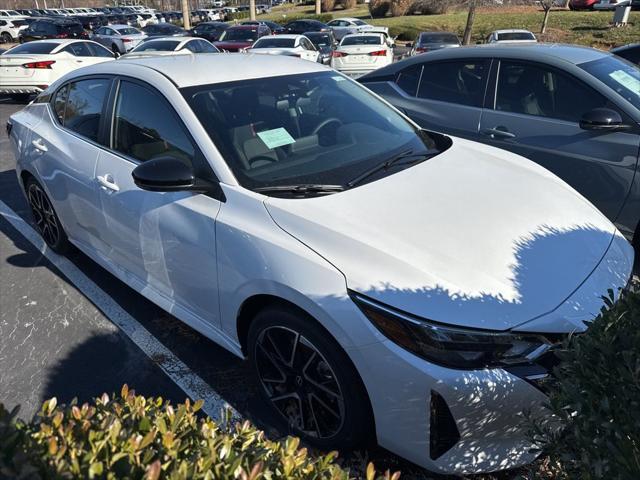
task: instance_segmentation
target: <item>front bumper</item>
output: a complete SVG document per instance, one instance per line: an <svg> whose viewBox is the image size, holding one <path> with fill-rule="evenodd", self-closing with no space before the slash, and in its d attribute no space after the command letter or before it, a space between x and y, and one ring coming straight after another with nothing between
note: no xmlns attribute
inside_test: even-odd
<svg viewBox="0 0 640 480"><path fill-rule="evenodd" d="M547 417L543 406L547 396L527 380L501 369L468 371L451 369L432 364L413 355L390 341L385 341L349 352L358 368L368 391L374 413L378 443L385 448L431 471L449 474L470 474L515 468L532 462L538 454L527 436L528 429L527 416Z"/></svg>

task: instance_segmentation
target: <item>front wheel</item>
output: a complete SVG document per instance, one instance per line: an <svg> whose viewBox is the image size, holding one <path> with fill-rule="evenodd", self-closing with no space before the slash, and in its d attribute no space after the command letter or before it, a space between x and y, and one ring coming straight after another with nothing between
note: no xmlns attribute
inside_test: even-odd
<svg viewBox="0 0 640 480"><path fill-rule="evenodd" d="M248 344L250 359L263 398L273 411L281 427L322 449L350 449L372 441L372 424L369 402L363 385L350 360L341 348L317 322L299 310L284 308L269 308L258 314L250 326Z"/></svg>
<svg viewBox="0 0 640 480"><path fill-rule="evenodd" d="M27 197L32 213L35 224L38 231L50 248L57 253L62 254L67 253L70 249L71 245L48 196L38 182L31 177L26 184Z"/></svg>
<svg viewBox="0 0 640 480"><path fill-rule="evenodd" d="M3 32L1 35L2 43L12 43L13 41L13 39L11 35L7 32Z"/></svg>

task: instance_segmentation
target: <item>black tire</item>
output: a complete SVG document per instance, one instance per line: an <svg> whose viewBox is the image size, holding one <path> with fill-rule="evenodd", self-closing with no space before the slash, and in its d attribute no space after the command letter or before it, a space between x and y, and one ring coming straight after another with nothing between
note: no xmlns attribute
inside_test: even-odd
<svg viewBox="0 0 640 480"><path fill-rule="evenodd" d="M347 355L337 343L313 318L293 308L270 307L257 314L250 326L248 334L248 348L251 365L261 396L273 412L279 427L286 432L297 436L321 449L352 449L374 442L373 424L368 397L359 376ZM287 346L291 347L293 355L283 354ZM290 365L284 360L284 356L289 356ZM281 349L272 348L277 344ZM274 402L273 398L281 398Z"/></svg>
<svg viewBox="0 0 640 480"><path fill-rule="evenodd" d="M121 55L121 54L120 50L116 44L113 44L112 46L112 50L114 54Z"/></svg>
<svg viewBox="0 0 640 480"><path fill-rule="evenodd" d="M49 247L55 252L61 254L65 254L71 249L71 245L50 200L41 185L32 177L27 180L25 187L27 199L31 209L34 222L38 231Z"/></svg>
<svg viewBox="0 0 640 480"><path fill-rule="evenodd" d="M3 32L1 35L2 43L12 43L13 41L13 39L11 35L7 32Z"/></svg>

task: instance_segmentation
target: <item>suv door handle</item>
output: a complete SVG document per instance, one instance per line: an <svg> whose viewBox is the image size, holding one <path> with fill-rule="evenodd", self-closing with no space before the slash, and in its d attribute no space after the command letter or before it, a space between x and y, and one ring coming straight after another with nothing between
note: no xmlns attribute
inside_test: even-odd
<svg viewBox="0 0 640 480"><path fill-rule="evenodd" d="M107 174L103 176L97 176L97 179L101 186L109 190L117 192L119 191L119 186L115 183L112 175L111 174Z"/></svg>
<svg viewBox="0 0 640 480"><path fill-rule="evenodd" d="M486 129L481 131L482 134L490 137L495 139L498 138L505 139L509 139L516 138L515 134L508 131L507 127L498 126L494 128Z"/></svg>
<svg viewBox="0 0 640 480"><path fill-rule="evenodd" d="M32 142L33 147L42 152L47 152L48 150L47 146L46 146L41 138L34 140Z"/></svg>

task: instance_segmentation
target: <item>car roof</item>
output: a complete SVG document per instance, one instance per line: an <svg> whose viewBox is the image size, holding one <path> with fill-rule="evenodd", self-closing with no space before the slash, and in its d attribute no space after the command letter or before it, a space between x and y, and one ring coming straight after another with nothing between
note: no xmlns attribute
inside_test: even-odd
<svg viewBox="0 0 640 480"><path fill-rule="evenodd" d="M492 33L494 33L498 34L513 33L528 33L532 34L532 32L528 30L524 29L500 29L502 30L497 30Z"/></svg>
<svg viewBox="0 0 640 480"><path fill-rule="evenodd" d="M136 28L131 26L122 24L115 24L111 25L104 25L104 27L113 28L111 29L118 30L125 29Z"/></svg>
<svg viewBox="0 0 640 480"><path fill-rule="evenodd" d="M260 27L264 27L264 25L258 24L245 25L239 24L241 25L234 25L228 28L247 30L251 30L256 29Z"/></svg>
<svg viewBox="0 0 640 480"><path fill-rule="evenodd" d="M150 56L146 58L128 58L124 56L116 62L105 62L82 68L83 75L94 74L118 74L120 69L131 70L132 66L141 69L151 69L165 76L179 88L201 85L223 83L248 79L265 78L288 75L327 71L332 71L327 67L315 62L301 62L298 58L274 56L268 56L257 54L235 54L203 53L195 55Z"/></svg>
<svg viewBox="0 0 640 480"><path fill-rule="evenodd" d="M262 40L263 39L276 38L293 39L297 39L305 36L306 35L298 34L282 34L284 35L271 36L261 37L258 41Z"/></svg>
<svg viewBox="0 0 640 480"><path fill-rule="evenodd" d="M366 32L357 33L349 34L346 35L342 38L359 37L378 37L383 36L385 35L381 32L370 32L366 31Z"/></svg>
<svg viewBox="0 0 640 480"><path fill-rule="evenodd" d="M411 57L416 63L426 60L469 58L486 58L497 57L536 61L543 63L570 63L576 65L602 58L611 54L593 48L573 45L545 43L535 44L486 44L474 46L469 46L453 49L444 49L431 52L424 56Z"/></svg>

